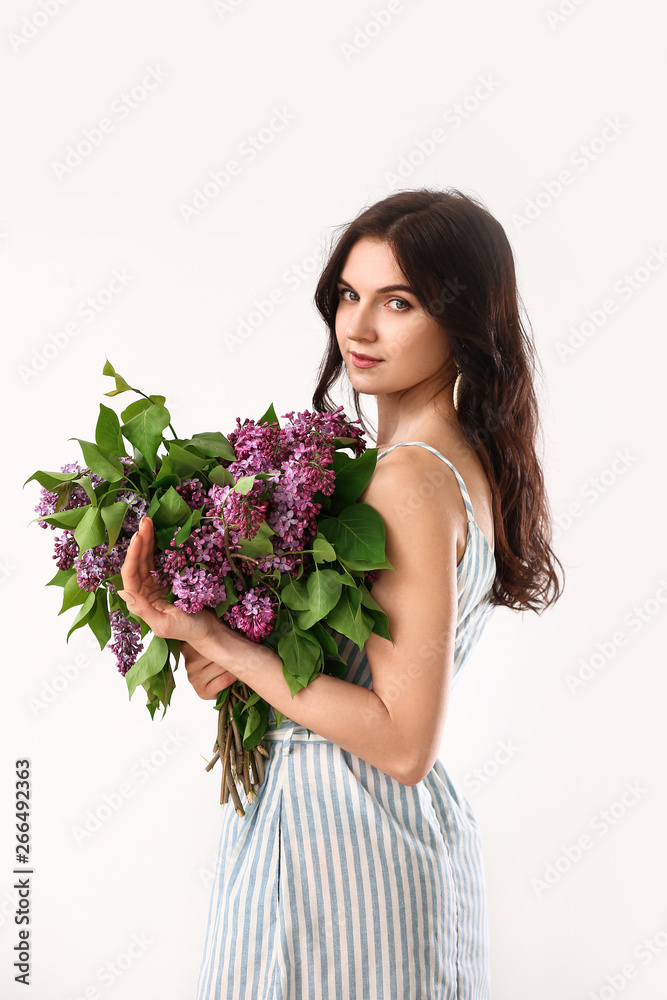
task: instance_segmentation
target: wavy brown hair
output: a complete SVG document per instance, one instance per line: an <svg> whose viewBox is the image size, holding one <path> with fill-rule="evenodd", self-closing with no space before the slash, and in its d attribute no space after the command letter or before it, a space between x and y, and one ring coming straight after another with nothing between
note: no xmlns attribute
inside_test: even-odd
<svg viewBox="0 0 667 1000"><path fill-rule="evenodd" d="M441 325L448 338L456 364L462 375L457 414L463 435L479 455L491 487L496 540L495 551L497 571L489 602L515 610L543 611L560 597L563 585L557 577L556 565L564 576L563 565L551 549L552 520L542 472L535 446L540 429L534 382L538 356L519 315L523 307L517 287L513 252L503 227L480 202L456 189L441 191L425 188L401 191L373 204L342 228L317 285L314 301L329 330L328 344L318 370L312 405L319 413L336 408L328 393L345 367L335 334L335 317L339 299L337 285L350 249L362 237L387 243L422 308ZM353 389L354 405L362 426L367 432L358 391ZM445 386L451 378L451 360L441 377Z"/></svg>

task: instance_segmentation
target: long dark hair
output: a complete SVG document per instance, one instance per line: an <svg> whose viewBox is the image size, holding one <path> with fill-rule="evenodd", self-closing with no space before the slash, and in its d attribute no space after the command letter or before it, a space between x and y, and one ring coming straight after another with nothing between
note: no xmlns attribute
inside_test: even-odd
<svg viewBox="0 0 667 1000"><path fill-rule="evenodd" d="M338 301L337 283L351 247L362 237L387 242L422 308L440 324L449 338L455 363L462 374L457 415L464 436L479 455L492 490L497 572L490 598L492 604L519 610L543 611L558 599L563 591L555 567L564 568L550 547L553 526L541 468L535 449L540 426L534 380L537 358L533 342L522 325L513 253L503 227L480 202L456 189L441 191L424 188L397 192L362 211L353 221L344 225L317 284L314 301L329 330L328 344L317 373L318 382L311 403L319 413L336 408L328 393L345 367L335 334L335 319ZM353 389L355 411L367 433L358 391ZM442 375L451 381L450 366Z"/></svg>

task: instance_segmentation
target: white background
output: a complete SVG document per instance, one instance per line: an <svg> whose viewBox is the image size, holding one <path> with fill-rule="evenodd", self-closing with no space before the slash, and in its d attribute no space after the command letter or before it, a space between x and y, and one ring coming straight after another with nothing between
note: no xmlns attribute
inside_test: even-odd
<svg viewBox="0 0 667 1000"><path fill-rule="evenodd" d="M91 647L87 628L64 640L75 612L57 617L62 592L43 585L52 576L51 537L31 523L40 488L26 477L80 457L73 437L92 438L98 407L112 381L101 374L105 356L143 392L165 394L178 434L232 429L236 415L257 418L272 401L278 413L309 407L326 332L311 300L323 258L318 246L364 207L400 187L455 187L480 198L504 226L516 253L520 287L540 355L544 472L557 526L554 546L567 571L565 595L543 616L498 610L455 690L440 756L469 797L482 827L489 899L494 1000L656 999L667 984L665 821L664 631L667 575L664 521L664 325L665 267L663 21L655 4L592 0L559 3L405 1L374 20L385 4L238 1L233 4L72 0L66 5L5 0L0 18L2 113L0 256L3 329L2 735L0 867L0 979L3 997L27 995L13 980L14 759L30 757L33 775L32 998L193 998L220 819L219 778L201 770L215 738L213 706L198 699L182 674L165 720L151 722L140 690L131 703L110 653ZM182 207L232 158L242 170L186 221ZM90 153L58 176L57 163L106 117L114 127ZM74 832L124 784L132 792L98 830L78 843ZM269 127L277 108L293 117L250 162L243 141ZM162 79L129 114L113 110L152 68ZM284 299L252 328L239 327L277 290ZM589 679L572 693L567 680L594 657ZM127 286L104 302L113 271L125 272ZM128 967L124 957L136 934L146 945ZM89 321L80 307L91 296L98 311ZM429 148L427 138L440 126L447 138ZM125 968L120 978L100 971L116 961ZM571 184L557 189L561 171L570 170Z"/></svg>

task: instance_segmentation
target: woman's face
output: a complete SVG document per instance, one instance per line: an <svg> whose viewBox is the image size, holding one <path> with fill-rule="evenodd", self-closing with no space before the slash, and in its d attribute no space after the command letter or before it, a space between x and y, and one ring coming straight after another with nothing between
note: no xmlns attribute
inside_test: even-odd
<svg viewBox="0 0 667 1000"><path fill-rule="evenodd" d="M338 283L339 301L335 319L335 334L354 389L362 393L374 394L394 392L407 389L437 375L452 353L442 326L422 309L397 264L388 243L363 238L354 244L342 269ZM358 367L354 361L354 354L365 355L380 361L368 367Z"/></svg>

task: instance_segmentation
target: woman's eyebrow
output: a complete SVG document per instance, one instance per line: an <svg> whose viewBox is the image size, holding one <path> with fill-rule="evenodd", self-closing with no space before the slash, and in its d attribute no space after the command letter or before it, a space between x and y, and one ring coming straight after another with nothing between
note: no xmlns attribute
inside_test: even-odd
<svg viewBox="0 0 667 1000"><path fill-rule="evenodd" d="M413 289L409 286L401 284L394 284L396 285L385 286L377 289L377 293L382 293L394 291L405 291L414 294ZM349 288L354 291L354 287L341 276L338 280L338 283L344 284Z"/></svg>

